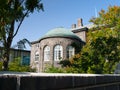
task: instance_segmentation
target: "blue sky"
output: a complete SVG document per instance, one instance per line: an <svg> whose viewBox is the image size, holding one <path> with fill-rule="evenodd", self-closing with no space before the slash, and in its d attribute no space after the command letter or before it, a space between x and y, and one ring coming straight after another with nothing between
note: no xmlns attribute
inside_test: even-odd
<svg viewBox="0 0 120 90"><path fill-rule="evenodd" d="M80 18L84 19L83 20L83 24L85 25L89 24L89 20L94 16L95 18L96 14L97 11L97 13L102 9L107 10L108 6L119 5L120 7L120 0L42 0L41 2L43 3L44 7L44 12L40 11L41 12L35 12L25 19L16 37L14 38L13 45L17 43L17 41L18 41L24 38L27 38L30 42L33 41L37 40L50 30L55 28L58 27L64 27L70 29L72 24L77 23L77 19ZM28 48L26 49L30 49L30 47L26 44Z"/></svg>

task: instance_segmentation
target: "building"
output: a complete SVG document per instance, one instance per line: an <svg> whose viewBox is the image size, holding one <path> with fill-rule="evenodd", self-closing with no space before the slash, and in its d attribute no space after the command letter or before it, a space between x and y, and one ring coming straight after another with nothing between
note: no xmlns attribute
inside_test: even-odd
<svg viewBox="0 0 120 90"><path fill-rule="evenodd" d="M10 60L10 62L14 60L16 58L20 58L21 59L21 63L24 65L29 65L30 63L30 51L29 50L25 50L15 49L11 48L10 53L10 57L9 55L10 59L9 62ZM2 47L0 47L0 60L2 60L2 56L4 52Z"/></svg>
<svg viewBox="0 0 120 90"><path fill-rule="evenodd" d="M83 27L82 20L83 19L78 19L78 23L76 28L76 24L74 24L72 25L72 29L66 29L62 27L53 29L51 30L38 40L31 43L31 61L30 63L32 67L37 69L37 72L44 72L45 68L49 66L60 67L59 62L61 61L59 60L64 60L69 58L73 56L78 53L75 45L76 45L82 48L83 44L84 45L86 41L86 31L88 30L87 27Z"/></svg>

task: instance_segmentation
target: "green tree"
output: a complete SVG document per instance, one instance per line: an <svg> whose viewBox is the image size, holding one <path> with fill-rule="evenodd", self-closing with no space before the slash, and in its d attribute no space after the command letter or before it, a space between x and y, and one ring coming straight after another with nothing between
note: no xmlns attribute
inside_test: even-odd
<svg viewBox="0 0 120 90"><path fill-rule="evenodd" d="M88 44L89 49L87 52L84 47L81 58L83 61L87 56L89 63L90 61L89 65L90 64L86 72L91 73L91 72L98 73L113 73L114 68L117 62L119 62L120 57L120 53L119 53L120 51L118 47L119 46L119 42L117 37L114 37L114 34L112 33L112 36L111 33L111 30L106 31L104 32L101 30L100 30L96 32L92 32L92 35L95 35L90 38L93 40L89 41L89 46ZM84 53L85 53L89 54L85 56ZM112 31L112 32L116 32L114 31ZM90 31L89 33L91 33ZM87 62L87 59L86 60Z"/></svg>
<svg viewBox="0 0 120 90"><path fill-rule="evenodd" d="M65 68L68 72L81 73L113 73L116 65L119 62L120 58L120 42L119 38L120 22L120 7L118 6L110 6L107 11L101 10L99 13L99 17L95 18L94 17L90 20L94 25L94 27L89 30L87 34L87 40L86 44L83 48L80 53L76 55L68 61L70 62L69 67L68 65L64 66Z"/></svg>
<svg viewBox="0 0 120 90"><path fill-rule="evenodd" d="M0 43L1 41L3 48L4 46L3 62L3 69L5 70L9 69L8 68L9 57L11 44L13 40L13 39L17 34L23 21L24 21L25 17L27 17L36 10L38 11L43 10L43 5L40 0L1 0L0 3Z"/></svg>
<svg viewBox="0 0 120 90"><path fill-rule="evenodd" d="M115 69L116 63L118 63L120 59L120 30L119 32L120 28L120 7L118 6L110 6L109 5L108 10L104 11L106 10L102 10L99 12L99 16L98 18L94 18L94 16L90 21L95 25L94 29L93 27L89 33L90 39L92 40L88 40L88 43L90 43L90 46L93 52L95 52L94 56L91 57L97 56L98 60L102 63L97 63L100 64L102 68L101 69L102 72L100 73L113 73L114 69Z"/></svg>

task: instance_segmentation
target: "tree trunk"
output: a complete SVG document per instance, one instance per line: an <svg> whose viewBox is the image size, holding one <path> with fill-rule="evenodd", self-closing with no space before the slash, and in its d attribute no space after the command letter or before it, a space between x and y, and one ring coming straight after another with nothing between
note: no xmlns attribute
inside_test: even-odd
<svg viewBox="0 0 120 90"><path fill-rule="evenodd" d="M4 44L4 48L3 61L3 69L4 71L8 70L9 57L10 53L11 45L13 39L14 25L15 22L14 21L11 23L11 27L9 33L8 31L8 35L7 40L6 38L4 42L3 46Z"/></svg>
<svg viewBox="0 0 120 90"><path fill-rule="evenodd" d="M5 47L3 57L3 65L2 69L5 71L9 70L8 69L9 58L10 52L10 47Z"/></svg>
<svg viewBox="0 0 120 90"><path fill-rule="evenodd" d="M5 71L9 70L8 69L8 61L9 61L8 57L6 53L4 53L3 60L3 65L2 69Z"/></svg>

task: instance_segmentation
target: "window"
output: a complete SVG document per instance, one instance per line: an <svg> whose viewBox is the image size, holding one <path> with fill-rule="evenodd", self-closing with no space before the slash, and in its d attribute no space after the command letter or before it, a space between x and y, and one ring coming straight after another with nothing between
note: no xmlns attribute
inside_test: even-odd
<svg viewBox="0 0 120 90"><path fill-rule="evenodd" d="M37 50L35 53L35 61L39 61L39 52Z"/></svg>
<svg viewBox="0 0 120 90"><path fill-rule="evenodd" d="M50 59L50 47L48 46L47 45L44 49L44 61L49 61Z"/></svg>
<svg viewBox="0 0 120 90"><path fill-rule="evenodd" d="M67 58L71 58L74 54L74 47L70 46L68 46L67 49Z"/></svg>
<svg viewBox="0 0 120 90"><path fill-rule="evenodd" d="M58 60L62 59L63 55L63 49L61 45L56 45L54 48L54 60L56 61L60 61Z"/></svg>

